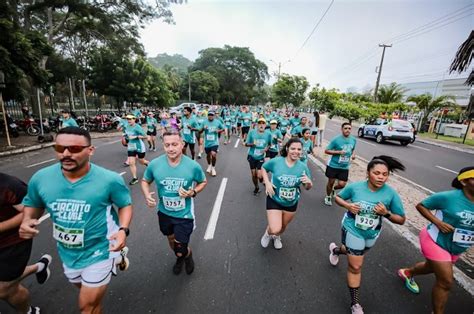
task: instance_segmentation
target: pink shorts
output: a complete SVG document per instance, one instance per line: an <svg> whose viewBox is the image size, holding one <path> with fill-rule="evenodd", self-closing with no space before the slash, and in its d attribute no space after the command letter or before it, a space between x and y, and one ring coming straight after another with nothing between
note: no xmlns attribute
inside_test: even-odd
<svg viewBox="0 0 474 314"><path fill-rule="evenodd" d="M420 232L419 237L422 254L429 260L441 262L450 262L455 263L458 259L460 255L453 255L441 247L435 242L433 240L429 234L426 228L423 228Z"/></svg>

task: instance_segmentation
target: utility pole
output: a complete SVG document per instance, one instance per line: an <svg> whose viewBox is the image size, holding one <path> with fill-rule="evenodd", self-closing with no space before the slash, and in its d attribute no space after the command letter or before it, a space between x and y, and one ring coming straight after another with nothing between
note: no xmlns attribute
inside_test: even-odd
<svg viewBox="0 0 474 314"><path fill-rule="evenodd" d="M291 60L288 60L283 63L282 62L278 62L278 63L273 60L270 59L270 61L276 64L277 66L278 64L278 73L277 80L281 79L280 78L281 73L281 69L282 65L286 65L284 64L291 62Z"/></svg>
<svg viewBox="0 0 474 314"><path fill-rule="evenodd" d="M188 99L190 103L191 101L191 86L190 75L188 72Z"/></svg>
<svg viewBox="0 0 474 314"><path fill-rule="evenodd" d="M379 67L378 66L378 71L376 70L378 73L377 79L375 87L374 96L374 101L377 102L377 96L380 80L382 69L384 59L385 49L388 47L392 47L392 45L380 44L379 43L379 47L383 47L383 51Z"/></svg>

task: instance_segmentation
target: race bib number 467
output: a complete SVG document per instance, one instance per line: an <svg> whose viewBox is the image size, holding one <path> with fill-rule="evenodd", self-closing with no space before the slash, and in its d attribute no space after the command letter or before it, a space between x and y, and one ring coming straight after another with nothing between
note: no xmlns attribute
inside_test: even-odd
<svg viewBox="0 0 474 314"><path fill-rule="evenodd" d="M53 238L65 246L69 248L84 248L84 229L70 228L66 228L61 226L57 224L53 224Z"/></svg>

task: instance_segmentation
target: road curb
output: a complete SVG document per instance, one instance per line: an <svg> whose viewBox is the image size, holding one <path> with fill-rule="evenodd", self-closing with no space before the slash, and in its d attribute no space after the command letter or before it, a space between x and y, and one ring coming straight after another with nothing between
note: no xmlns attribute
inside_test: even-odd
<svg viewBox="0 0 474 314"><path fill-rule="evenodd" d="M426 140L418 136L416 139L416 142L419 142L431 145L445 148L462 152L474 155L474 149L466 149L459 147L446 144L432 141Z"/></svg>
<svg viewBox="0 0 474 314"><path fill-rule="evenodd" d="M420 247L418 239L418 235L413 232L409 227L402 225L396 225L387 220L388 225L398 234L407 240L412 244L420 251ZM464 289L474 297L474 282L467 274L457 267L453 265L453 274L454 278L458 283ZM308 159L309 159L325 173L325 165L319 160L315 157L309 154ZM400 176L396 176L419 190L421 188L425 192L430 192L430 190L427 191L427 189L411 181ZM367 161L363 158L355 157L363 162L367 163ZM410 225L409 221L407 225Z"/></svg>
<svg viewBox="0 0 474 314"><path fill-rule="evenodd" d="M12 150L8 151L0 152L0 157L2 157L20 154L28 152L42 149L50 147L54 145L54 142L49 142L51 143L47 143L30 146L25 147ZM96 139L114 137L122 135L120 134L122 133L118 133L114 132L116 133L95 134L91 134L92 139Z"/></svg>

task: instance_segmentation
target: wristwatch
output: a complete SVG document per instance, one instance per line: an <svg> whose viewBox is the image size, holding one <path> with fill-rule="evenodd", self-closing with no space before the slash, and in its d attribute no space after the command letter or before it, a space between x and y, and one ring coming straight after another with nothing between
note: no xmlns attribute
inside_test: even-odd
<svg viewBox="0 0 474 314"><path fill-rule="evenodd" d="M196 197L197 193L195 189L193 189L193 195L192 196L193 198Z"/></svg>
<svg viewBox="0 0 474 314"><path fill-rule="evenodd" d="M389 219L391 215L391 213L389 212L383 216L388 219Z"/></svg>
<svg viewBox="0 0 474 314"><path fill-rule="evenodd" d="M130 233L130 232L129 228L125 227L121 227L120 226L119 231L122 230L125 232L126 237L128 237Z"/></svg>

